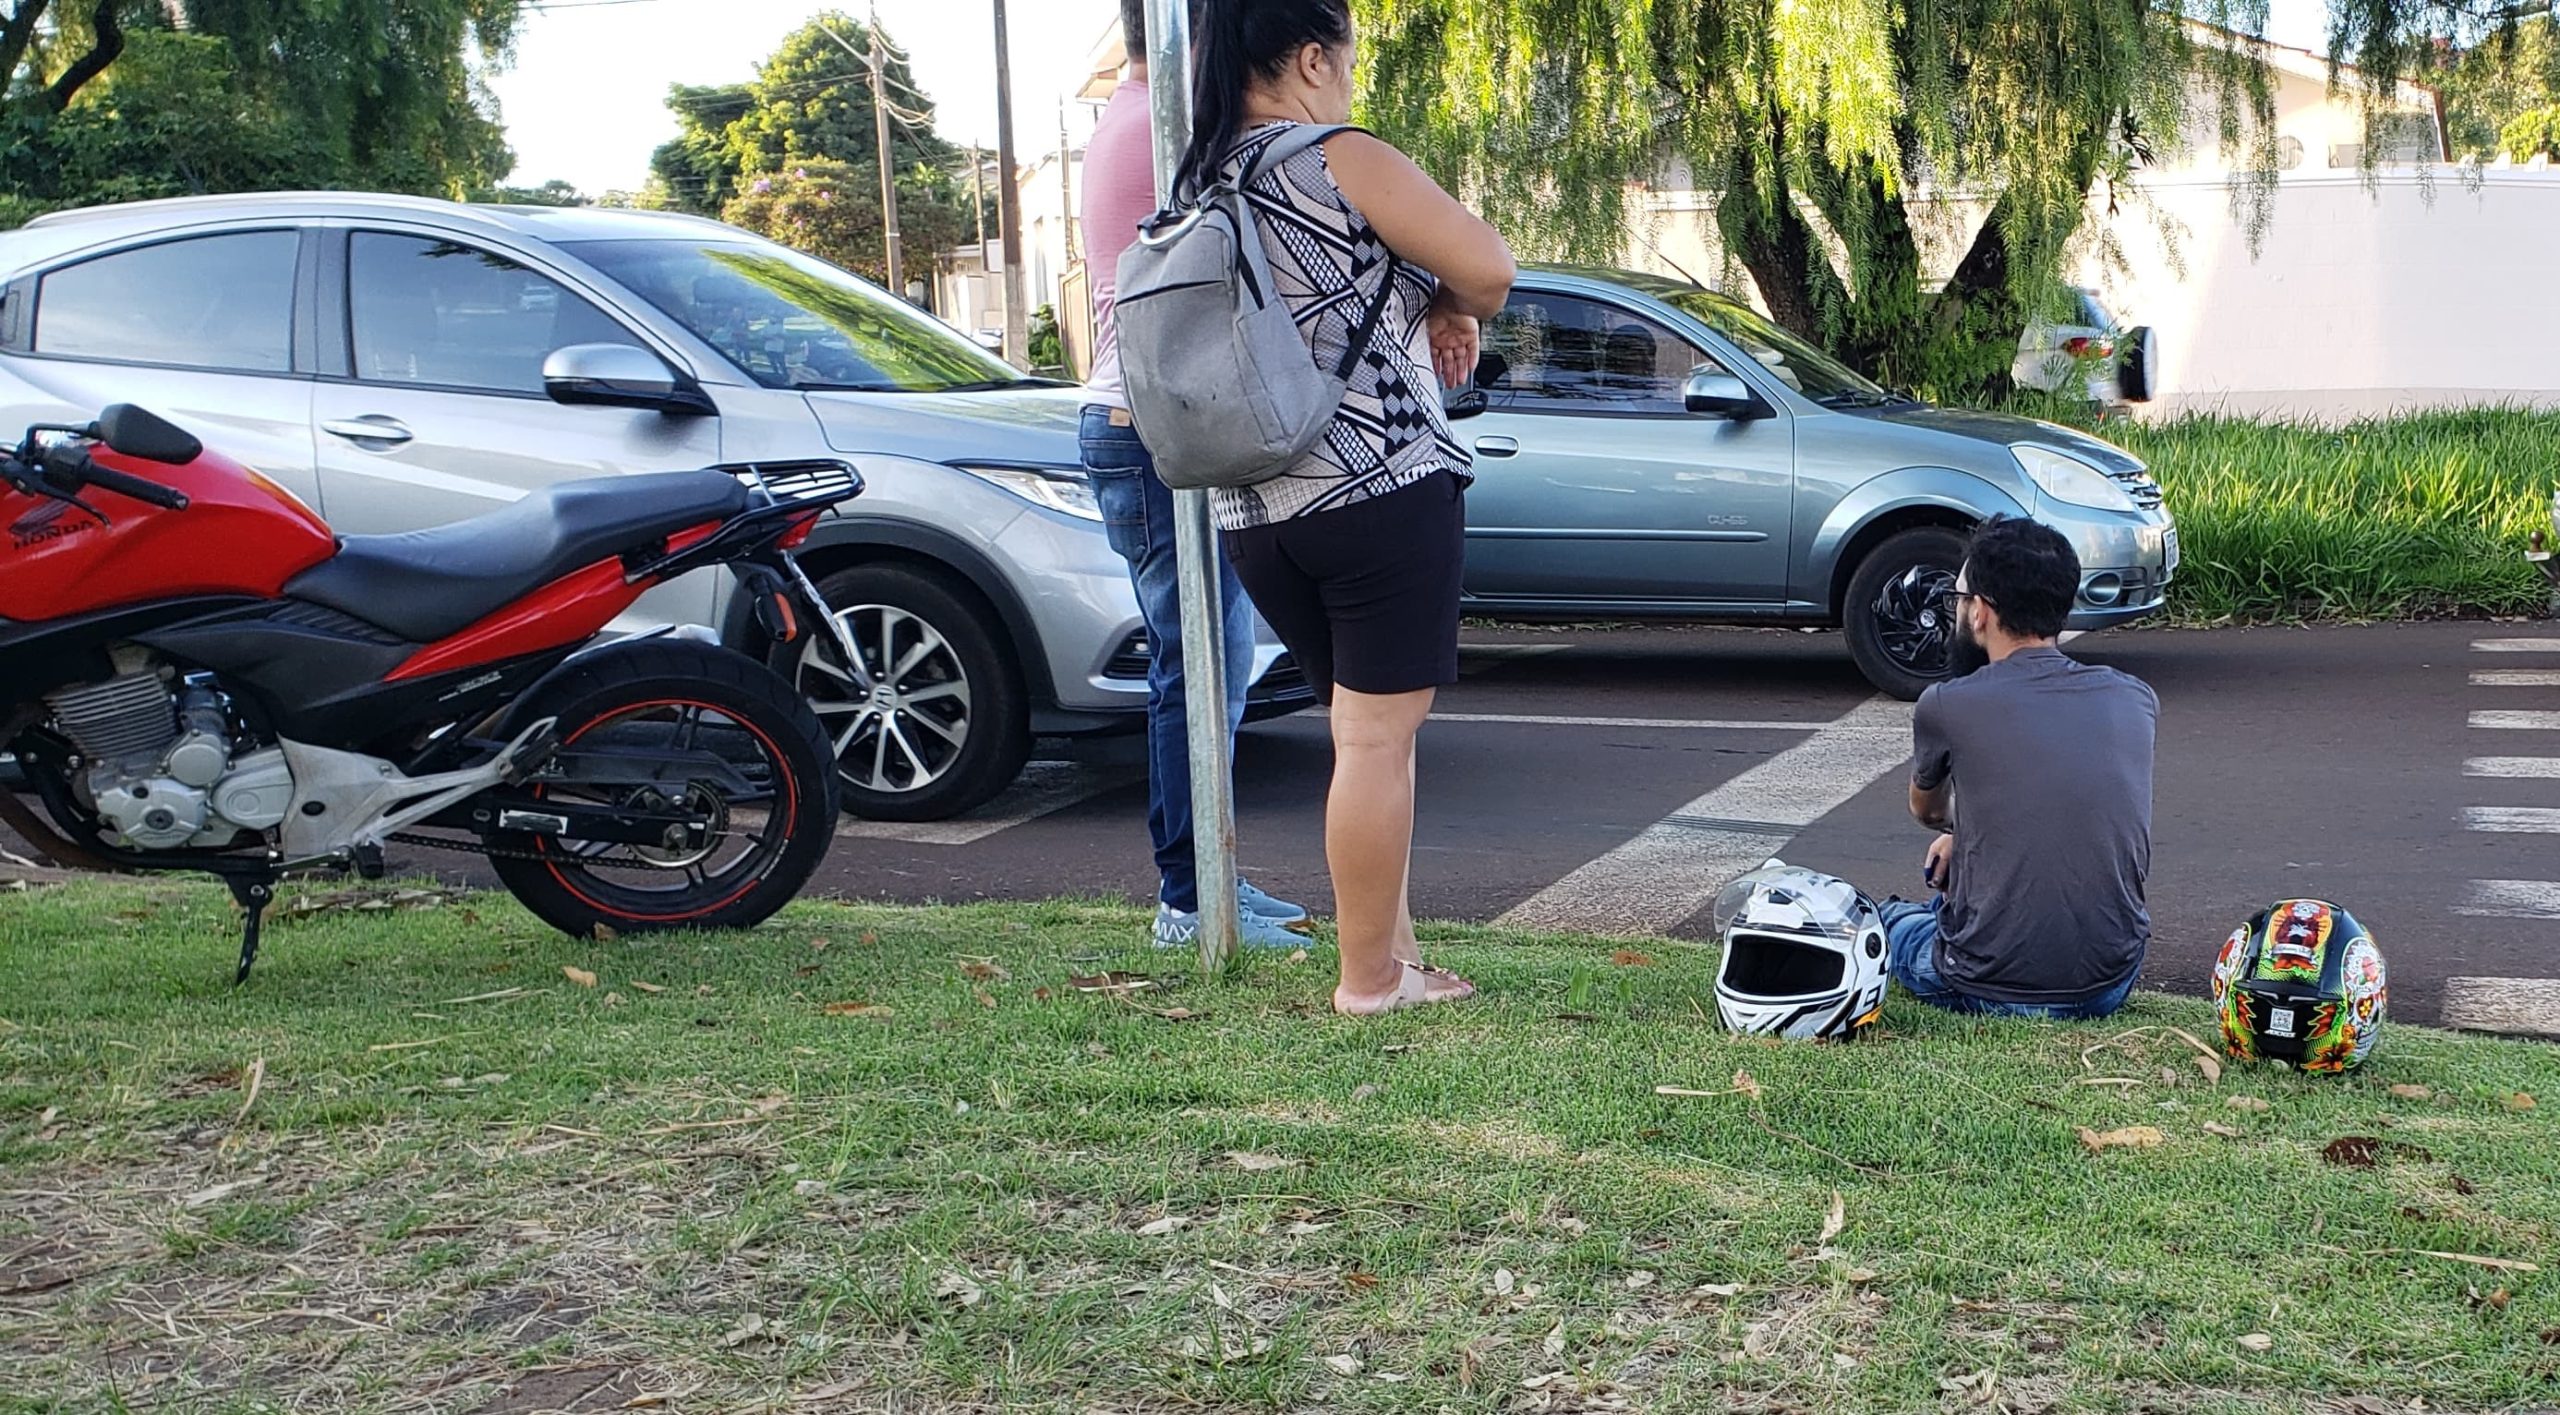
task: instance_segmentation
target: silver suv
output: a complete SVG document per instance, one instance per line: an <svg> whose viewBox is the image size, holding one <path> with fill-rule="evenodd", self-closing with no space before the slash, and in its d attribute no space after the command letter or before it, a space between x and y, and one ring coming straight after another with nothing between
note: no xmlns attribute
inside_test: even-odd
<svg viewBox="0 0 2560 1415"><path fill-rule="evenodd" d="M48 215L0 239L0 429L91 416L104 404L129 400L171 418L305 498L342 534L399 531L458 521L563 478L829 456L854 459L870 489L809 541L802 558L863 645L897 712L815 658L784 661L833 733L849 811L881 819L937 819L977 806L1013 781L1035 738L1123 731L1143 725L1148 648L1123 562L1110 550L1076 456L1076 389L1022 376L957 332L834 267L708 219L624 210L523 208L338 193L191 198ZM699 576L651 593L616 628L704 624L750 652L772 652L725 580ZM1256 657L1255 715L1292 711L1310 695L1266 631Z"/></svg>

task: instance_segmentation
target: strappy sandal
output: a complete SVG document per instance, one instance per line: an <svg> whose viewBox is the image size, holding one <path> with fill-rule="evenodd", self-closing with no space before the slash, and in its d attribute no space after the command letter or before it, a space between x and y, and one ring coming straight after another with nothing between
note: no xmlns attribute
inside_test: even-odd
<svg viewBox="0 0 2560 1415"><path fill-rule="evenodd" d="M1477 990L1472 982L1448 970L1431 965L1397 960L1402 971L1395 991L1384 1004L1373 1011L1343 1014L1357 1016L1373 1016L1417 1007L1458 1002L1472 998ZM1434 978L1456 983L1466 988L1464 992L1436 998L1429 995Z"/></svg>

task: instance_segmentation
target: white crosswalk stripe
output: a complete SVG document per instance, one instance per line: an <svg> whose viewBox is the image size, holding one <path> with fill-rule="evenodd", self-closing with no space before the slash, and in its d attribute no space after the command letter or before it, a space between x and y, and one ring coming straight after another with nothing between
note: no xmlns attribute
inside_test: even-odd
<svg viewBox="0 0 2560 1415"><path fill-rule="evenodd" d="M2560 638L2541 638L2519 637L2477 640L2471 645L2474 651L2496 653L2560 653Z"/></svg>
<svg viewBox="0 0 2560 1415"><path fill-rule="evenodd" d="M1811 737L1724 782L1626 842L1538 892L1501 916L1502 926L1615 934L1655 934L1677 925L1710 903L1728 880L1764 862L1803 829L1853 797L1910 757L1910 705L1878 697L1814 732Z"/></svg>
<svg viewBox="0 0 2560 1415"><path fill-rule="evenodd" d="M2560 834L2560 808L2536 807L2476 806L2464 809L2466 827L2475 831L2501 833Z"/></svg>
<svg viewBox="0 0 2560 1415"><path fill-rule="evenodd" d="M2560 670L2538 670L2484 670L2472 672L2469 676L2470 685L2477 687L2560 687Z"/></svg>
<svg viewBox="0 0 2560 1415"><path fill-rule="evenodd" d="M2447 979L2441 1009L2441 1021L2451 1027L2511 1034L2560 1037L2560 979L2534 978L2456 977Z"/></svg>
<svg viewBox="0 0 2560 1415"><path fill-rule="evenodd" d="M2463 774L2472 777L2495 778L2560 779L2560 758L2509 756L2494 756L2467 759Z"/></svg>
<svg viewBox="0 0 2560 1415"><path fill-rule="evenodd" d="M2560 882L2509 880L2475 880L2470 882L2465 899L2455 910L2459 914L2478 917L2560 920Z"/></svg>
<svg viewBox="0 0 2560 1415"><path fill-rule="evenodd" d="M2491 730L2547 730L2560 731L2560 710L2484 710L2469 713L2469 726L2476 729Z"/></svg>

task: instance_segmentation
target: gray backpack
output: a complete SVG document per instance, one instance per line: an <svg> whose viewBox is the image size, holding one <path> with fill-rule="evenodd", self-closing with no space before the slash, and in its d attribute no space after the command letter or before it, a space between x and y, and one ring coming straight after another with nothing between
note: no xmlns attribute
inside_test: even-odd
<svg viewBox="0 0 2560 1415"><path fill-rule="evenodd" d="M1319 368L1275 284L1245 189L1270 169L1349 127L1302 124L1279 135L1239 174L1148 220L1120 259L1115 319L1125 387L1133 421L1165 485L1175 489L1241 488L1272 480L1322 438L1388 304L1396 276L1392 258L1376 295L1335 368Z"/></svg>

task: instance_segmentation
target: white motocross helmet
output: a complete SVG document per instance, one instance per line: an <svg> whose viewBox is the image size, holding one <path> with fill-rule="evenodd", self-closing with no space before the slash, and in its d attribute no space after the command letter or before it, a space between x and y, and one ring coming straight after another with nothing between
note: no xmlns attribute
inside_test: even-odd
<svg viewBox="0 0 2560 1415"><path fill-rule="evenodd" d="M1888 978L1886 933L1875 905L1844 880L1773 860L1725 886L1716 903L1714 917L1724 948L1715 991L1721 1022L1731 1032L1801 1039L1850 1040L1880 1018Z"/></svg>

